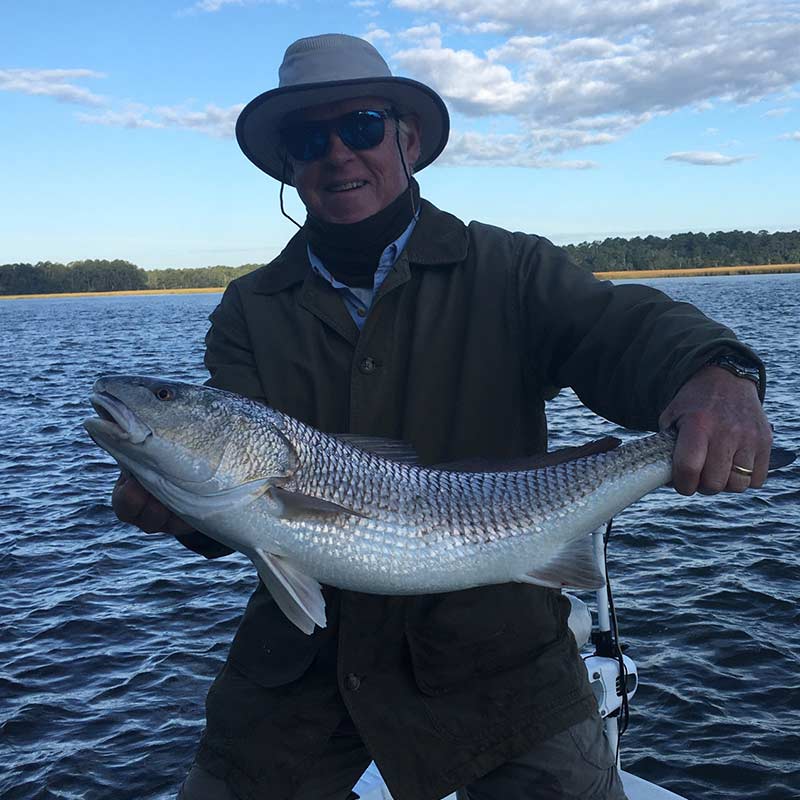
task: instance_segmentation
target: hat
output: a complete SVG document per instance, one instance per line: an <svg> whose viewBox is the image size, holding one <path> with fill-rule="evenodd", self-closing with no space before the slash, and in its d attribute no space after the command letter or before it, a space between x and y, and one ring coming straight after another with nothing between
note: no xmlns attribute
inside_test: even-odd
<svg viewBox="0 0 800 800"><path fill-rule="evenodd" d="M245 155L258 167L272 177L291 184L291 175L283 176L283 156L281 152L279 130L287 114L305 108L361 96L379 96L387 99L400 114L413 113L419 117L421 128L421 152L415 167L416 172L433 162L445 147L449 132L449 115L443 100L430 87L411 79L393 76L384 59L370 43L360 38L342 34L326 34L300 39L289 46L279 69L279 87L261 94L245 106L238 118L236 126L237 141Z"/></svg>

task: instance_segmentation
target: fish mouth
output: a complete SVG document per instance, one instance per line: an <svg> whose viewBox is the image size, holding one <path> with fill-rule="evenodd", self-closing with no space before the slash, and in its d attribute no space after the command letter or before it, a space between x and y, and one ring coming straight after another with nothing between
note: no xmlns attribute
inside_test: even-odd
<svg viewBox="0 0 800 800"><path fill-rule="evenodd" d="M127 441L133 444L140 444L152 435L152 430L138 419L134 413L121 401L108 392L101 391L92 393L91 404L97 413L98 417L86 421L91 423L95 429L110 435L114 439Z"/></svg>

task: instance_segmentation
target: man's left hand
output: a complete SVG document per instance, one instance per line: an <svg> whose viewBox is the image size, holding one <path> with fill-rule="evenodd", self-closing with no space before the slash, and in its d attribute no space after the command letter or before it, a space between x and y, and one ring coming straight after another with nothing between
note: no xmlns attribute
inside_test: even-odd
<svg viewBox="0 0 800 800"><path fill-rule="evenodd" d="M722 491L741 492L750 487L759 488L766 478L772 439L771 428L761 407L756 386L752 381L737 377L720 367L708 366L701 369L684 384L660 416L659 423L662 429L675 425L678 435L673 457L672 485L681 494L690 495L698 491L704 494L715 494ZM749 475L733 470L734 465L753 472Z"/></svg>

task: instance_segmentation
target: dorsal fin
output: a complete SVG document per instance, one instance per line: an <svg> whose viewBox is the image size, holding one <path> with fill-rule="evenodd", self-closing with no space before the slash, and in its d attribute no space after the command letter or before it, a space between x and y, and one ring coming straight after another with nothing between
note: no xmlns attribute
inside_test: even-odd
<svg viewBox="0 0 800 800"><path fill-rule="evenodd" d="M577 446L563 448L547 453L508 459L471 458L436 465L431 469L460 472L503 472L536 470L589 456L611 451L621 444L621 440L615 437L608 436Z"/></svg>
<svg viewBox="0 0 800 800"><path fill-rule="evenodd" d="M356 448L391 461L413 465L419 465L418 456L414 448L410 443L385 437L378 437L355 434L335 434L336 438Z"/></svg>

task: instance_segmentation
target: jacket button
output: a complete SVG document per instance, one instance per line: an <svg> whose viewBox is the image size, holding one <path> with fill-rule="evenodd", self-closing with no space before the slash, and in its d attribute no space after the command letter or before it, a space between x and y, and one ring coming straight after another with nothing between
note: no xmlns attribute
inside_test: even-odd
<svg viewBox="0 0 800 800"><path fill-rule="evenodd" d="M365 357L359 364L359 371L363 374L367 375L372 374L377 370L378 366L377 362L371 357Z"/></svg>
<svg viewBox="0 0 800 800"><path fill-rule="evenodd" d="M350 673L346 675L344 683L346 688L351 691L357 691L360 687L360 680L358 676L354 673Z"/></svg>

